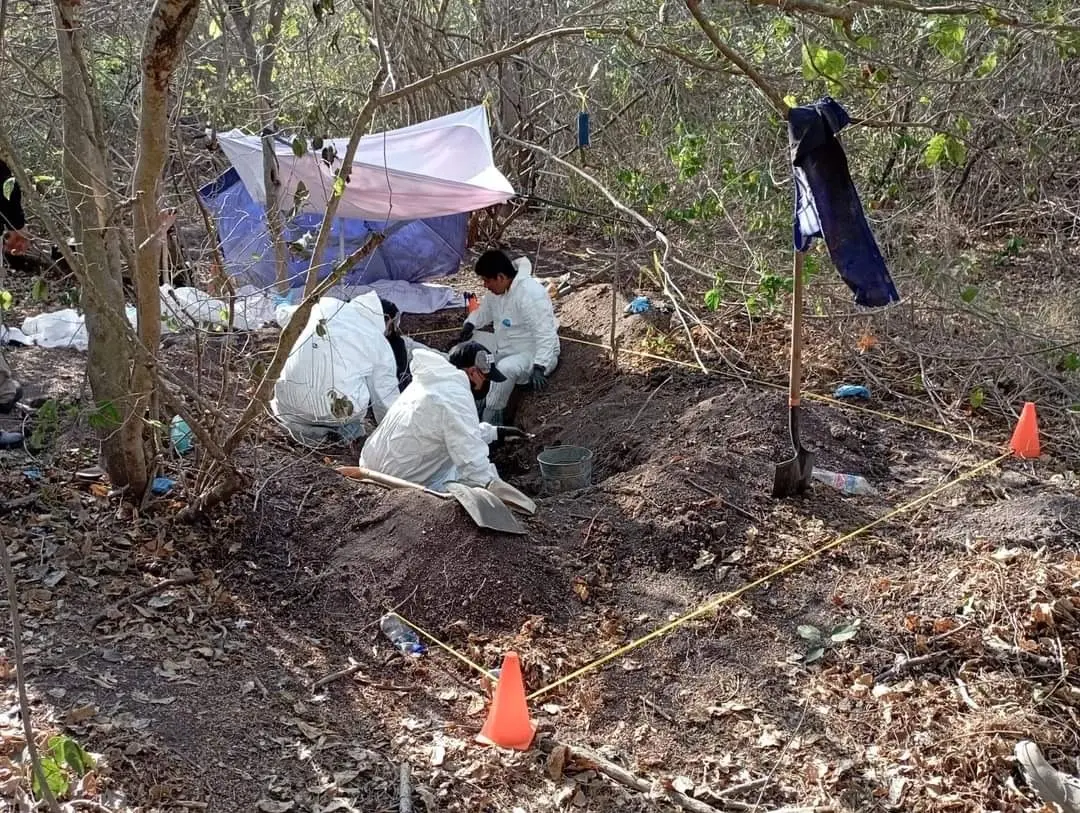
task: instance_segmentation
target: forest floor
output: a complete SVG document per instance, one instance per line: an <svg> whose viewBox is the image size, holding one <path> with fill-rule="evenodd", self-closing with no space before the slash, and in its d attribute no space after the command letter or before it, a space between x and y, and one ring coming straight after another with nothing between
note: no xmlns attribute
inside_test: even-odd
<svg viewBox="0 0 1080 813"><path fill-rule="evenodd" d="M620 313L632 290L618 291L614 332L622 349L682 359L680 366L637 354L609 358L611 285L594 277L608 249L572 237L545 244L539 275L570 271L582 284L556 301L564 342L549 391L523 397L517 421L537 438L493 452L504 478L538 499L525 538L480 531L455 504L342 480L332 469L347 457L299 452L268 422L243 456L257 487L200 526L173 520L196 463L169 459L164 470L182 489L131 516L100 482L77 482L75 472L97 461L88 434L73 428L55 433L47 451L0 453L0 517L18 581L28 687L40 742L63 732L98 757L94 768L66 790L117 811L398 811L400 765L409 763L413 809L430 811L673 810L669 787L717 810L1038 811L1010 755L1018 739L1033 738L1057 767L1071 771L1080 752L1080 485L1050 431L1038 461L996 460L1007 447L1011 418L954 409L947 434L940 405L873 389L870 402L806 401L803 438L823 468L864 475L879 493L848 497L819 482L801 499L770 497L774 464L788 457L785 316L718 323L718 345L698 341L711 376L693 366L676 319ZM510 753L475 743L489 704L481 677L436 645L418 659L404 659L379 635L378 618L390 607L485 668L495 668L509 649L520 653L530 693L703 604L759 580L759 584L608 664L546 692L530 704L546 749ZM889 356L833 337L828 321L810 322L807 340L807 390L826 397L840 384L891 378ZM84 390L84 354L24 347L7 353L32 397L77 400ZM17 810L27 786L9 632L4 634L0 663L0 792ZM535 455L557 442L593 451L593 486L561 495L543 494ZM215 386L224 337L196 344L180 337L165 350L166 362ZM445 348L463 313L404 317L403 328L421 341ZM585 746L644 781L632 790L551 745ZM241 397L251 361L274 345L274 330L241 337L233 385ZM783 574L778 569L855 530L862 532ZM522 223L510 243L531 253L533 236ZM878 338L903 329L903 316L884 316ZM743 343L738 370L726 363L726 346ZM827 639L821 658L810 658L815 630Z"/></svg>

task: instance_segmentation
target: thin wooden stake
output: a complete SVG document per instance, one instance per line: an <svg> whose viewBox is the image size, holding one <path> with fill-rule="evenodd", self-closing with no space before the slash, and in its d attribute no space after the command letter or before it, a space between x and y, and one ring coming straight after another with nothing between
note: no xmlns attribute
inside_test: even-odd
<svg viewBox="0 0 1080 813"><path fill-rule="evenodd" d="M619 256L618 223L613 225L613 236L614 258L611 289L611 319L609 343L613 367L618 367L618 352L616 332L618 287L619 277Z"/></svg>

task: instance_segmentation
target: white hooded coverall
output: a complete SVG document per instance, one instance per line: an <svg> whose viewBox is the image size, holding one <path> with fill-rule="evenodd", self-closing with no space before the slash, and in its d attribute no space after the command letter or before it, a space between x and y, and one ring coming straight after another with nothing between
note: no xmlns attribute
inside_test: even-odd
<svg viewBox="0 0 1080 813"><path fill-rule="evenodd" d="M315 445L335 431L347 442L364 436L364 420L370 404L378 423L399 396L394 354L384 335L384 320L378 295L372 292L347 301L323 296L315 305L308 320L281 372L270 405L272 412L299 442ZM287 320L279 308L278 321L284 326Z"/></svg>
<svg viewBox="0 0 1080 813"><path fill-rule="evenodd" d="M465 320L476 328L494 325L494 334L478 330L472 338L494 353L496 367L508 379L504 382L492 382L485 404L484 418L488 419L505 408L515 385L528 383L534 365L540 365L549 376L557 365L560 352L558 328L551 299L544 285L532 276L532 267L528 258L520 258L514 262L517 273L506 293L499 295L488 293L481 299L480 306Z"/></svg>
<svg viewBox="0 0 1080 813"><path fill-rule="evenodd" d="M448 481L454 480L472 485L485 486L500 476L488 456L488 445L497 439L497 431L494 426L479 421L469 380L465 372L454 367L439 353L421 347L414 350L412 358L412 382L401 394L379 425L365 441L359 460L361 466L440 490Z"/></svg>

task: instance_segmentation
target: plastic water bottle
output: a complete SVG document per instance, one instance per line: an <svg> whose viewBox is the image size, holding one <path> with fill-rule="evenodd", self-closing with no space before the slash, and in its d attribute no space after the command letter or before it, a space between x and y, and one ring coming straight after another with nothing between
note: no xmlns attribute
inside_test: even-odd
<svg viewBox="0 0 1080 813"><path fill-rule="evenodd" d="M394 613L389 613L380 618L380 628L383 633L394 645L400 651L407 656L418 657L426 652L426 648L420 641L415 631L403 622Z"/></svg>
<svg viewBox="0 0 1080 813"><path fill-rule="evenodd" d="M178 415L174 415L171 421L170 430L170 436L171 442L174 448L179 454L183 455L191 451L194 445L192 432L188 424Z"/></svg>
<svg viewBox="0 0 1080 813"><path fill-rule="evenodd" d="M812 472L812 478L826 484L847 495L874 495L878 493L866 479L860 476L835 472L815 467Z"/></svg>

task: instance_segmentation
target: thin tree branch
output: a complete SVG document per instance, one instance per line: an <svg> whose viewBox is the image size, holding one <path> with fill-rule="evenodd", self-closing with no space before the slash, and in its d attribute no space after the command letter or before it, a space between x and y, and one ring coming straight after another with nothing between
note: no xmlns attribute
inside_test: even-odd
<svg viewBox="0 0 1080 813"><path fill-rule="evenodd" d="M700 8L700 0L684 0L687 8L715 48L726 58L737 66L755 85L775 109L782 119L786 120L790 109L777 90L766 80L762 74L737 52L721 40L712 23L705 15Z"/></svg>
<svg viewBox="0 0 1080 813"><path fill-rule="evenodd" d="M4 535L0 534L0 554L8 592L9 612L12 630L13 653L15 662L17 690L26 744L30 757L33 770L50 813L60 813L60 808L45 776L36 744L31 721L32 712L26 690L26 668L23 654L21 621L18 606L18 593L13 568L7 548L7 541Z"/></svg>
<svg viewBox="0 0 1080 813"><path fill-rule="evenodd" d="M521 52L541 43L560 38L588 34L624 34L626 29L622 27L600 26L596 27L576 27L553 29L533 36L510 45L502 49L482 55L429 75L381 97L380 102L383 105L398 101L423 89L470 70L492 63Z"/></svg>

